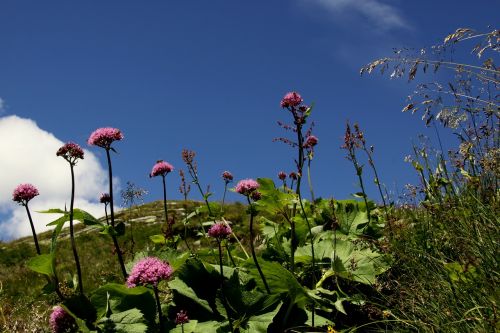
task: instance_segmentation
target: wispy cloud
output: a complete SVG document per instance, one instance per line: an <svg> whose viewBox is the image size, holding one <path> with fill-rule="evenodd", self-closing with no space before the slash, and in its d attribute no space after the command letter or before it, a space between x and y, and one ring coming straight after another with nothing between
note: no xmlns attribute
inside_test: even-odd
<svg viewBox="0 0 500 333"><path fill-rule="evenodd" d="M398 29L402 28L409 29L410 25L397 8L381 0L308 0L302 2L304 3L320 5L335 15L341 15L350 12L361 16L368 21L369 24L380 30L385 31L393 29Z"/></svg>
<svg viewBox="0 0 500 333"><path fill-rule="evenodd" d="M5 102L0 96L0 114L2 114L5 110Z"/></svg>

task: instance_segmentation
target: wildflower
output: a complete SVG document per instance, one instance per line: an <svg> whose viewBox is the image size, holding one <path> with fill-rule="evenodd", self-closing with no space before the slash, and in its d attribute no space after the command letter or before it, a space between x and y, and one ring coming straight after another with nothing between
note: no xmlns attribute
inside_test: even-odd
<svg viewBox="0 0 500 333"><path fill-rule="evenodd" d="M166 280L170 278L173 273L173 269L168 263L161 260L155 257L147 257L142 259L135 264L126 282L128 287L131 288L140 285L146 285L150 284L156 287L161 280Z"/></svg>
<svg viewBox="0 0 500 333"><path fill-rule="evenodd" d="M256 201L260 200L262 196L260 192L258 191L253 191L250 196L251 196L252 200Z"/></svg>
<svg viewBox="0 0 500 333"><path fill-rule="evenodd" d="M109 194L107 193L102 193L100 197L100 203L107 204L111 202L111 198Z"/></svg>
<svg viewBox="0 0 500 333"><path fill-rule="evenodd" d="M72 142L69 142L60 147L56 154L57 156L61 156L68 161L68 162L73 163L78 159L83 159L84 157L84 152L82 148L77 144Z"/></svg>
<svg viewBox="0 0 500 333"><path fill-rule="evenodd" d="M231 182L233 179L233 175L228 171L224 171L222 174L222 176L223 180L227 183Z"/></svg>
<svg viewBox="0 0 500 333"><path fill-rule="evenodd" d="M211 237L219 239L219 240L225 238L231 234L232 230L230 226L223 222L221 222L214 224L208 231L208 235Z"/></svg>
<svg viewBox="0 0 500 333"><path fill-rule="evenodd" d="M297 174L295 172L291 172L289 175L289 178L293 180L297 180Z"/></svg>
<svg viewBox="0 0 500 333"><path fill-rule="evenodd" d="M186 323L189 322L189 319L186 311L184 310L179 310L181 311L176 314L175 324L176 323L177 325L181 324L181 325Z"/></svg>
<svg viewBox="0 0 500 333"><path fill-rule="evenodd" d="M93 145L101 147L107 149L109 149L111 145L114 141L121 141L124 137L120 130L116 128L106 127L104 128L99 128L92 133L87 141L89 145Z"/></svg>
<svg viewBox="0 0 500 333"><path fill-rule="evenodd" d="M288 92L283 98L280 104L282 108L293 107L295 107L301 104L303 101L302 97L296 92Z"/></svg>
<svg viewBox="0 0 500 333"><path fill-rule="evenodd" d="M284 171L280 171L278 174L278 178L283 181L285 180L287 176L285 172Z"/></svg>
<svg viewBox="0 0 500 333"><path fill-rule="evenodd" d="M183 161L187 164L192 164L194 160L195 155L196 155L195 151L191 151L186 149L183 149L182 153L182 157Z"/></svg>
<svg viewBox="0 0 500 333"><path fill-rule="evenodd" d="M174 167L170 164L169 163L162 160L159 160L154 166L150 174L150 177L154 177L159 176L159 175L164 176L168 173L174 170Z"/></svg>
<svg viewBox="0 0 500 333"><path fill-rule="evenodd" d="M235 189L235 191L239 193L247 196L251 194L254 191L259 188L260 185L254 180L252 179L245 179L240 181L237 185Z"/></svg>
<svg viewBox="0 0 500 333"><path fill-rule="evenodd" d="M14 191L13 190L12 200L19 203L23 205L26 205L28 201L29 201L40 194L36 187L31 184L21 184L16 187Z"/></svg>
<svg viewBox="0 0 500 333"><path fill-rule="evenodd" d="M311 148L318 144L318 138L316 136L312 135L311 135L307 137L305 142L304 145L305 148Z"/></svg>
<svg viewBox="0 0 500 333"><path fill-rule="evenodd" d="M71 331L75 326L76 323L74 318L68 313L60 306L55 306L50 316L49 320L49 324L51 328L53 333L59 333Z"/></svg>

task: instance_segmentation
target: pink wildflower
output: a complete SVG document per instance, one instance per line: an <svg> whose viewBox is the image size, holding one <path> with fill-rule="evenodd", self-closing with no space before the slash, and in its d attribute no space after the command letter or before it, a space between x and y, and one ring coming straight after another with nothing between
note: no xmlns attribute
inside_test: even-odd
<svg viewBox="0 0 500 333"><path fill-rule="evenodd" d="M307 137L305 142L304 145L305 148L311 148L318 144L318 138L316 136L312 135L311 135Z"/></svg>
<svg viewBox="0 0 500 333"><path fill-rule="evenodd" d="M67 332L74 328L76 323L74 318L68 313L60 306L55 306L50 316L49 320L49 324L53 333L60 333Z"/></svg>
<svg viewBox="0 0 500 333"><path fill-rule="evenodd" d="M150 177L154 177L159 176L159 175L164 176L168 173L173 171L174 169L174 167L170 164L169 163L162 160L159 160L154 166L150 174Z"/></svg>
<svg viewBox="0 0 500 333"><path fill-rule="evenodd" d="M282 108L293 107L295 107L301 104L303 101L302 97L296 92L288 92L283 98L280 104Z"/></svg>
<svg viewBox="0 0 500 333"><path fill-rule="evenodd" d="M109 194L107 193L102 193L100 197L100 203L102 203L106 204L111 202L111 198Z"/></svg>
<svg viewBox="0 0 500 333"><path fill-rule="evenodd" d="M252 179L246 179L239 181L235 189L235 191L239 193L247 196L251 194L254 191L259 188L260 185L254 180Z"/></svg>
<svg viewBox="0 0 500 333"><path fill-rule="evenodd" d="M120 130L116 128L107 127L105 128L99 128L92 133L87 141L89 145L93 145L101 147L107 149L109 149L111 145L114 141L118 141L123 139L124 137Z"/></svg>
<svg viewBox="0 0 500 333"><path fill-rule="evenodd" d="M189 322L189 317L188 319L187 312L184 310L179 310L181 311L176 314L176 317L175 322L178 326L180 324L184 324L188 322Z"/></svg>
<svg viewBox="0 0 500 333"><path fill-rule="evenodd" d="M147 257L142 259L135 264L126 282L128 287L131 288L140 285L146 285L150 284L156 287L161 280L166 280L170 278L173 273L173 269L168 263L161 260L155 257Z"/></svg>
<svg viewBox="0 0 500 333"><path fill-rule="evenodd" d="M233 180L233 176L229 171L225 171L222 173L222 177L224 181L228 183L232 181Z"/></svg>
<svg viewBox="0 0 500 333"><path fill-rule="evenodd" d="M256 201L260 200L262 196L260 192L258 191L253 191L250 196L251 196L252 200Z"/></svg>
<svg viewBox="0 0 500 333"><path fill-rule="evenodd" d="M285 172L284 171L280 171L278 174L278 178L283 181L284 180L285 180L287 176Z"/></svg>
<svg viewBox="0 0 500 333"><path fill-rule="evenodd" d="M214 224L208 231L208 235L211 237L219 239L225 238L231 234L232 230L230 226L223 222L221 222Z"/></svg>
<svg viewBox="0 0 500 333"><path fill-rule="evenodd" d="M13 192L12 199L14 201L24 205L25 204L36 196L38 196L39 192L37 188L31 184L21 184L17 186Z"/></svg>
<svg viewBox="0 0 500 333"><path fill-rule="evenodd" d="M297 174L295 172L291 172L289 175L289 178L293 180L297 180Z"/></svg>
<svg viewBox="0 0 500 333"><path fill-rule="evenodd" d="M69 142L60 147L56 154L57 156L61 156L65 159L70 162L73 162L77 160L75 159L83 159L84 157L84 152L82 148L77 144L72 142Z"/></svg>

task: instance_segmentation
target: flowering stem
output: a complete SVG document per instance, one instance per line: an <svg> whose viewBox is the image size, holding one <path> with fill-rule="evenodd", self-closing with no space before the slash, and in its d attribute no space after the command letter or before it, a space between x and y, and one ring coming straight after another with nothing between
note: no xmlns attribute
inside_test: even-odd
<svg viewBox="0 0 500 333"><path fill-rule="evenodd" d="M26 210L29 220L33 235L36 251L39 256L41 253L36 233L31 215L28 207L28 203L26 202L24 205L26 209Z"/></svg>
<svg viewBox="0 0 500 333"><path fill-rule="evenodd" d="M247 199L250 206L250 244L252 256L257 269L265 287L268 294L271 294L268 284L258 262L257 257L255 253L254 244L253 222L254 218L253 207L248 196L247 195Z"/></svg>
<svg viewBox="0 0 500 333"><path fill-rule="evenodd" d="M225 308L227 317L229 322L231 332L234 332L232 320L229 311L228 312L229 307L226 300L223 289L224 282L223 265L222 251L221 240L217 239L219 254L220 273L221 275L221 284L220 289L221 287L221 296L224 308Z"/></svg>
<svg viewBox="0 0 500 333"><path fill-rule="evenodd" d="M82 275L81 268L77 251L76 246L74 235L73 220L74 216L74 204L75 188L74 169L74 165L70 162L71 177L72 187L71 193L70 210L69 214L70 224L70 236L71 244L76 266L78 279L79 292L83 295L83 288Z"/></svg>
<svg viewBox="0 0 500 333"><path fill-rule="evenodd" d="M114 219L114 208L113 195L112 172L112 167L110 155L110 149L106 148L107 159L108 163L109 186L110 202L110 211L111 225L114 229L115 226ZM113 240L114 246L117 253L118 259L120 266L124 279L127 279L128 274L127 274L121 252L116 236L113 233L111 236Z"/></svg>
<svg viewBox="0 0 500 333"><path fill-rule="evenodd" d="M222 205L221 203L222 208L224 207L225 199L227 191L227 188L228 182L225 182L224 193L223 192Z"/></svg>
<svg viewBox="0 0 500 333"><path fill-rule="evenodd" d="M159 318L160 333L163 330L164 326L162 313L161 306L158 289L157 286L153 286L154 293L157 307Z"/></svg>
<svg viewBox="0 0 500 333"><path fill-rule="evenodd" d="M168 210L167 206L166 191L166 187L165 176L163 173L162 177L163 189L163 199L165 215L165 221L168 225Z"/></svg>
<svg viewBox="0 0 500 333"><path fill-rule="evenodd" d="M307 170L308 172L308 182L310 190L311 196L311 201L314 205L315 199L312 182L311 177L311 161L312 161L309 157L308 162Z"/></svg>
<svg viewBox="0 0 500 333"><path fill-rule="evenodd" d="M107 210L107 203L105 203L105 212L106 222L109 227L109 220Z"/></svg>

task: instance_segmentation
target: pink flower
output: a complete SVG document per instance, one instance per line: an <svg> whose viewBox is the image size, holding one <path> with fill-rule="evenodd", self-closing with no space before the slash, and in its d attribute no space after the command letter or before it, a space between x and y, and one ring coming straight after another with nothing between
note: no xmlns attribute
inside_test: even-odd
<svg viewBox="0 0 500 333"><path fill-rule="evenodd" d="M176 314L176 318L175 321L176 325L183 324L189 322L189 317L188 319L187 312L184 310L179 310L181 311Z"/></svg>
<svg viewBox="0 0 500 333"><path fill-rule="evenodd" d="M109 194L107 193L102 193L100 197L100 203L102 203L106 204L111 202L111 198Z"/></svg>
<svg viewBox="0 0 500 333"><path fill-rule="evenodd" d="M316 136L312 135L311 135L307 137L305 142L304 145L305 148L311 148L318 144L318 138Z"/></svg>
<svg viewBox="0 0 500 333"><path fill-rule="evenodd" d="M60 306L55 306L50 316L49 320L49 324L53 333L60 333L67 332L74 328L76 323L74 318L68 313Z"/></svg>
<svg viewBox="0 0 500 333"><path fill-rule="evenodd" d="M61 156L67 160L68 162L74 161L77 159L83 159L84 157L84 152L81 147L77 144L72 142L69 142L65 144L60 148L59 149L56 154L57 156Z"/></svg>
<svg viewBox="0 0 500 333"><path fill-rule="evenodd" d="M250 196L251 196L252 200L256 201L260 200L262 196L260 192L258 191L253 191Z"/></svg>
<svg viewBox="0 0 500 333"><path fill-rule="evenodd" d="M23 204L23 205L28 203L27 202L34 198L34 197L39 195L39 192L37 188L31 184L21 184L17 186L13 192L12 199L14 201Z"/></svg>
<svg viewBox="0 0 500 333"><path fill-rule="evenodd" d="M154 166L150 174L150 177L154 177L159 176L159 175L164 176L168 173L173 171L174 169L174 167L170 164L169 163L162 160L159 160Z"/></svg>
<svg viewBox="0 0 500 333"><path fill-rule="evenodd" d="M221 222L214 224L208 231L208 235L211 237L221 239L225 238L231 234L232 230L230 226L223 222Z"/></svg>
<svg viewBox="0 0 500 333"><path fill-rule="evenodd" d="M259 188L260 185L254 180L252 179L244 179L239 182L235 188L235 191L239 193L247 196L251 194L254 191Z"/></svg>
<svg viewBox="0 0 500 333"><path fill-rule="evenodd" d="M284 180L285 180L287 176L285 172L284 171L280 171L278 174L278 178L283 181Z"/></svg>
<svg viewBox="0 0 500 333"><path fill-rule="evenodd" d="M301 104L303 101L302 97L296 92L288 92L283 98L280 104L282 108L293 107L295 107Z"/></svg>
<svg viewBox="0 0 500 333"><path fill-rule="evenodd" d="M229 171L225 171L222 173L222 177L224 181L228 183L232 181L233 180L233 176Z"/></svg>
<svg viewBox="0 0 500 333"><path fill-rule="evenodd" d="M87 141L89 145L93 145L108 149L109 149L111 145L114 141L118 141L123 139L124 137L120 130L116 128L107 127L105 128L99 128L92 133Z"/></svg>
<svg viewBox="0 0 500 333"><path fill-rule="evenodd" d="M173 273L173 269L168 263L161 260L155 257L147 257L142 259L135 264L126 282L128 287L131 288L140 285L146 285L150 284L156 287L161 280L167 280L171 277Z"/></svg>
<svg viewBox="0 0 500 333"><path fill-rule="evenodd" d="M297 180L297 174L295 172L291 172L289 175L289 179L290 178L293 180Z"/></svg>

